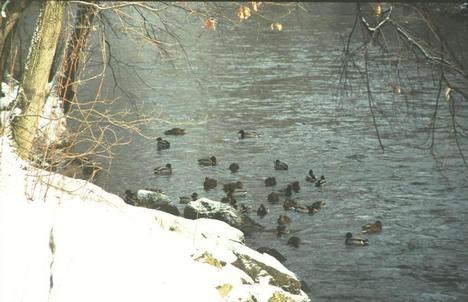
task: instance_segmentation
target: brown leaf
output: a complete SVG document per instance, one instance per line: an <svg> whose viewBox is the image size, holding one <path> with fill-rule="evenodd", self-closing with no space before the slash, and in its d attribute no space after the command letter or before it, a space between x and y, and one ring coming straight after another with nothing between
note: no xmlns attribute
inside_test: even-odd
<svg viewBox="0 0 468 302"><path fill-rule="evenodd" d="M283 25L281 23L277 22L276 23L272 23L270 27L272 29L270 30L277 31L282 31L283 27Z"/></svg>
<svg viewBox="0 0 468 302"><path fill-rule="evenodd" d="M251 4L254 11L257 12L260 7L261 3L261 2L252 1Z"/></svg>
<svg viewBox="0 0 468 302"><path fill-rule="evenodd" d="M216 26L217 22L216 19L212 18L210 18L204 21L204 28L207 29L212 30L216 30Z"/></svg>
<svg viewBox="0 0 468 302"><path fill-rule="evenodd" d="M382 8L380 4L376 4L376 6L374 8L375 15L378 17L381 16L382 10Z"/></svg>
<svg viewBox="0 0 468 302"><path fill-rule="evenodd" d="M251 15L250 8L249 8L245 6L241 5L239 8L237 15L242 20L240 21L248 19Z"/></svg>
<svg viewBox="0 0 468 302"><path fill-rule="evenodd" d="M453 88L447 87L444 92L444 94L446 101L450 101L451 97L451 93L452 89Z"/></svg>

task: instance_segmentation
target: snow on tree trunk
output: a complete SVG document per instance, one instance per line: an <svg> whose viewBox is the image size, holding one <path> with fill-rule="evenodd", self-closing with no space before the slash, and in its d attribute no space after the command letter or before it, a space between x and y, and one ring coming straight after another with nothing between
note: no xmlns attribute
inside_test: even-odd
<svg viewBox="0 0 468 302"><path fill-rule="evenodd" d="M18 153L24 159L28 159L33 145L33 141L37 131L39 119L47 96L48 88L47 83L57 44L60 34L64 9L67 1L44 1L42 5L41 11L31 45L30 51L27 59L23 78L20 84L20 88L17 100L17 105L21 110L21 114L14 119L13 124L13 131L14 137L18 146Z"/></svg>

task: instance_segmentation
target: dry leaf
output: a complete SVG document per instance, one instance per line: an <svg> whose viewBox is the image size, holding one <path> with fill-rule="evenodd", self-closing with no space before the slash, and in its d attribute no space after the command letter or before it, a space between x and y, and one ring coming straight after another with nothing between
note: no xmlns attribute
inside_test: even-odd
<svg viewBox="0 0 468 302"><path fill-rule="evenodd" d="M217 287L219 293L222 298L225 298L229 293L232 289L234 287L230 284L226 283L226 284Z"/></svg>
<svg viewBox="0 0 468 302"><path fill-rule="evenodd" d="M377 17L381 16L382 10L382 8L380 4L377 4L374 9L375 14Z"/></svg>
<svg viewBox="0 0 468 302"><path fill-rule="evenodd" d="M447 87L445 90L444 94L446 101L449 101L451 97L451 93L452 89L453 88Z"/></svg>
<svg viewBox="0 0 468 302"><path fill-rule="evenodd" d="M239 8L237 16L242 20L240 21L248 19L251 15L250 9L248 7L241 5Z"/></svg>
<svg viewBox="0 0 468 302"><path fill-rule="evenodd" d="M393 88L393 90L396 95L400 95L401 93L401 86L398 85L394 85Z"/></svg>
<svg viewBox="0 0 468 302"><path fill-rule="evenodd" d="M216 26L217 22L216 19L210 18L204 21L204 27L205 29L216 30Z"/></svg>
<svg viewBox="0 0 468 302"><path fill-rule="evenodd" d="M271 27L271 30L276 31L282 31L283 27L284 26L280 23L276 22L277 23L272 23L270 27Z"/></svg>

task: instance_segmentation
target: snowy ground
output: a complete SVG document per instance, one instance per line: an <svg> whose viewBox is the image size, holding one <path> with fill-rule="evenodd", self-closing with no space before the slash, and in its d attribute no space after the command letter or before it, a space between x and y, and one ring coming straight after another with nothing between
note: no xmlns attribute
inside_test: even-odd
<svg viewBox="0 0 468 302"><path fill-rule="evenodd" d="M162 212L128 205L119 197L109 193L90 183L37 169L19 159L15 152L10 139L6 136L0 136L0 301L62 301L66 302L111 301L309 301L307 295L301 291L297 277L274 258L266 254L261 254L245 246L242 232L220 221L208 219L189 220Z"/></svg>

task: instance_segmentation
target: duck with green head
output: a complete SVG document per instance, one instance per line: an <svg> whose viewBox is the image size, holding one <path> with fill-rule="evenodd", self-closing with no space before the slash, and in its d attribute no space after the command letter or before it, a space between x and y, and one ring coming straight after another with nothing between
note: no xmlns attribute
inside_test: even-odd
<svg viewBox="0 0 468 302"><path fill-rule="evenodd" d="M309 173L306 177L306 181L313 183L317 180L317 178L314 174L312 168L311 170L310 168Z"/></svg>
<svg viewBox="0 0 468 302"><path fill-rule="evenodd" d="M252 131L247 131L241 130L237 133L239 134L239 139L255 138L259 136L258 135L256 132Z"/></svg>
<svg viewBox="0 0 468 302"><path fill-rule="evenodd" d="M157 140L157 150L159 151L167 149L171 148L170 147L170 143L166 140L164 140L160 137L158 137Z"/></svg>
<svg viewBox="0 0 468 302"><path fill-rule="evenodd" d="M346 245L355 246L368 246L369 244L368 240L356 237L353 237L352 233L348 232L347 234L346 232L346 237L345 241Z"/></svg>
<svg viewBox="0 0 468 302"><path fill-rule="evenodd" d="M216 166L217 164L217 160L215 156L212 156L210 157L198 159L198 161L199 165L208 166Z"/></svg>
<svg viewBox="0 0 468 302"><path fill-rule="evenodd" d="M277 159L274 164L275 171L276 170L288 170L288 165L284 162L281 161Z"/></svg>
<svg viewBox="0 0 468 302"><path fill-rule="evenodd" d="M172 174L172 165L168 163L164 166L154 168L154 170L153 170L155 175L168 175Z"/></svg>

